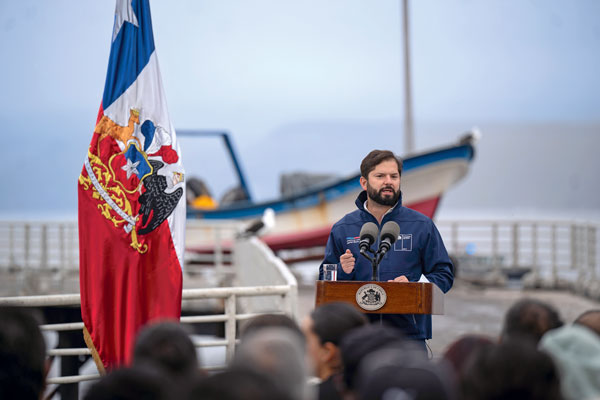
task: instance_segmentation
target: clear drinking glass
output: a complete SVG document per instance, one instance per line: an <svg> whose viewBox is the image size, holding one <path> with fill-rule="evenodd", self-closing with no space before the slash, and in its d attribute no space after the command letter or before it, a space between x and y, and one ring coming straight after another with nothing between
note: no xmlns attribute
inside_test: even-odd
<svg viewBox="0 0 600 400"><path fill-rule="evenodd" d="M336 281L337 279L337 264L324 264L323 266L324 280L329 281Z"/></svg>

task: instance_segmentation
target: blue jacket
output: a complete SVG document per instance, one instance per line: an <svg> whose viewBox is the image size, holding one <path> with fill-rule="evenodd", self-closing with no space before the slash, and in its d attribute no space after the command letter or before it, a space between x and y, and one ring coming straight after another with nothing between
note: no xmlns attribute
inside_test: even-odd
<svg viewBox="0 0 600 400"><path fill-rule="evenodd" d="M359 253L359 236L362 225L371 221L380 227L391 219L400 225L400 235L393 248L388 251L378 266L378 281L392 280L403 274L412 282L418 281L422 274L445 293L451 288L454 280L453 267L439 233L432 220L424 215L401 205L401 198L396 206L385 214L380 225L374 216L363 207L368 195L364 190L358 196L356 202L358 209L346 215L332 227L325 251L325 257L319 271L319 279L323 279L323 264L329 263L338 264L337 273L337 280L347 280L368 281L372 280L372 263ZM416 339L430 339L432 335L431 315L417 315L383 314L382 317L376 314L367 314L371 320L378 321L380 318L401 329L408 337ZM339 260L346 249L350 249L356 261L354 270L348 275L342 270ZM372 247L375 251L379 245L379 238Z"/></svg>

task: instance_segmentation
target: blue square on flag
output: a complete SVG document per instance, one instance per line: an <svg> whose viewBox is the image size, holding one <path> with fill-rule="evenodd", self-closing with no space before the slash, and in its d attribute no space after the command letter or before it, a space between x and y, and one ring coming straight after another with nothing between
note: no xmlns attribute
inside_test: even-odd
<svg viewBox="0 0 600 400"><path fill-rule="evenodd" d="M151 172L151 167L144 155L139 151L135 145L130 145L127 150L124 157L128 160L127 164L132 166L131 172L137 175L138 179L142 180L143 177Z"/></svg>

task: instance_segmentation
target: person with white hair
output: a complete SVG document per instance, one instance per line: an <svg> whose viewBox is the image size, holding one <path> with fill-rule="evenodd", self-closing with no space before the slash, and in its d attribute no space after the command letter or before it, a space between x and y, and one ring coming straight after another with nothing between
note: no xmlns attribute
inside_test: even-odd
<svg viewBox="0 0 600 400"><path fill-rule="evenodd" d="M273 382L283 391L290 394L294 400L306 400L313 399L312 393L307 384L307 368L304 353L304 345L300 337L289 328L277 327L267 327L250 333L244 337L237 348L231 364L232 368L240 367L245 368L251 368L271 377Z"/></svg>

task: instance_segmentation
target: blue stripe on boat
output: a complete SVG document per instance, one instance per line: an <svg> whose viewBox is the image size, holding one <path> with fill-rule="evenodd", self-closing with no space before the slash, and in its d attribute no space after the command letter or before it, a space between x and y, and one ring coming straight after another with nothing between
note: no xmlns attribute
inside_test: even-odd
<svg viewBox="0 0 600 400"><path fill-rule="evenodd" d="M223 219L241 219L261 216L266 208L272 208L276 214L296 209L304 209L317 206L323 201L332 201L350 192L360 190L359 174L344 180L312 189L303 194L291 197L259 203L239 203L227 208L208 210L188 209L187 214L188 218ZM404 159L404 172L411 171L434 164L454 159L469 161L473 158L474 150L471 144L464 144Z"/></svg>

